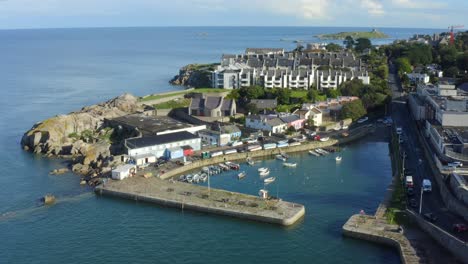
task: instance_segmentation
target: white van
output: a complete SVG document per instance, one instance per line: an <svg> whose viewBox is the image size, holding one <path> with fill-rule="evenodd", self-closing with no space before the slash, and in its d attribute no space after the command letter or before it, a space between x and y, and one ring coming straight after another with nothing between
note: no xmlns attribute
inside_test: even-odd
<svg viewBox="0 0 468 264"><path fill-rule="evenodd" d="M413 178L412 176L406 176L405 184L407 188L414 187Z"/></svg>
<svg viewBox="0 0 468 264"><path fill-rule="evenodd" d="M423 179L422 188L423 188L423 192L431 192L432 190L432 185L430 180L428 179Z"/></svg>

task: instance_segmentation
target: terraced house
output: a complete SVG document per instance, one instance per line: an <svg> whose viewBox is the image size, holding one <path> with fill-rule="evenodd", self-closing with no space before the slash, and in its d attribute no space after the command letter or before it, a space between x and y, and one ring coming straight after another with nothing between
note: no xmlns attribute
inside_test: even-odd
<svg viewBox="0 0 468 264"><path fill-rule="evenodd" d="M220 64L212 74L212 86L215 88L236 89L255 85L259 85L268 88L287 88L308 89L313 86L320 90L335 89L342 83L357 78L362 80L364 84L370 84L370 79L366 66L361 60L350 53L341 52L337 53L291 52L285 52L281 49L271 49L273 48L258 49L248 48L244 54L234 55L223 55Z"/></svg>

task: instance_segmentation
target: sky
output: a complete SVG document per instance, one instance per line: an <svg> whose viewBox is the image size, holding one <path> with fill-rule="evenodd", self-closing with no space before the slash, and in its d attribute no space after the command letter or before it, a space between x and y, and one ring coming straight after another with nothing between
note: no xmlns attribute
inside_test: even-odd
<svg viewBox="0 0 468 264"><path fill-rule="evenodd" d="M304 26L395 27L418 28L446 28L450 25L468 25L468 1L463 0L282 0L0 0L0 29L31 28L107 27L158 26Z"/></svg>

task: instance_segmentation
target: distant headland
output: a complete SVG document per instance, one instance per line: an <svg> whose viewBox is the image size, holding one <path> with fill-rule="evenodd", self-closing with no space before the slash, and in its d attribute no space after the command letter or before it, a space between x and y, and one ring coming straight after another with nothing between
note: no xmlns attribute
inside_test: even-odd
<svg viewBox="0 0 468 264"><path fill-rule="evenodd" d="M361 31L339 32L340 33L324 34L317 35L314 37L316 37L323 40L340 40L344 39L348 36L350 36L354 38L354 39L358 38L379 39L385 38L389 38L389 36L384 33L381 32L376 29L373 29L373 30L369 32Z"/></svg>

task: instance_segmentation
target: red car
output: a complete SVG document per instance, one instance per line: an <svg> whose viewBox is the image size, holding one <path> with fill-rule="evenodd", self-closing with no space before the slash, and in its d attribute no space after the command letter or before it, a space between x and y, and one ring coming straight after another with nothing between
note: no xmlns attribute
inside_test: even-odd
<svg viewBox="0 0 468 264"><path fill-rule="evenodd" d="M454 223L453 228L454 231L459 233L468 231L468 229L467 225L463 224L455 224Z"/></svg>

